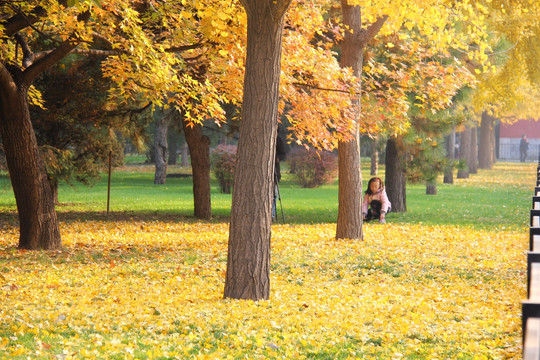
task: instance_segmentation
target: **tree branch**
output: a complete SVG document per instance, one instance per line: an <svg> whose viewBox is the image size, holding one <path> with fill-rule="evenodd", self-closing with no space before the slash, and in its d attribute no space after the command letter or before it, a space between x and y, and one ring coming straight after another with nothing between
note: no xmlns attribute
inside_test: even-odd
<svg viewBox="0 0 540 360"><path fill-rule="evenodd" d="M165 50L168 52L180 52L195 49L202 47L204 44L203 42L199 42L197 43L188 45L174 46L167 49Z"/></svg>
<svg viewBox="0 0 540 360"><path fill-rule="evenodd" d="M136 108L108 111L104 112L104 116L109 117L124 117L130 115L136 114L140 114L147 110L151 105L152 107L152 102L147 103L147 104L140 108Z"/></svg>
<svg viewBox="0 0 540 360"><path fill-rule="evenodd" d="M365 29L362 30L361 37L361 41L365 44L366 44L370 41L377 35L387 19L388 19L388 15L384 15L384 16L378 18L375 22L370 25Z"/></svg>
<svg viewBox="0 0 540 360"><path fill-rule="evenodd" d="M36 77L45 70L59 61L72 51L80 42L76 39L70 39L61 43L57 48L36 61L29 66L23 73L23 83L28 86L29 86ZM77 20L85 22L90 18L91 13L87 11L78 15Z"/></svg>
<svg viewBox="0 0 540 360"><path fill-rule="evenodd" d="M24 36L17 32L14 36L17 43L21 46L23 54L23 58L22 63L24 68L28 67L29 66L33 63L34 59L34 54L31 50Z"/></svg>
<svg viewBox="0 0 540 360"><path fill-rule="evenodd" d="M8 37L12 36L19 31L25 28L34 24L34 23L47 16L46 9L40 6L35 7L31 13L27 15L19 12L18 14L12 17L5 22L5 35Z"/></svg>
<svg viewBox="0 0 540 360"><path fill-rule="evenodd" d="M346 93L349 94L349 91L337 89L325 88L320 87L312 85L305 83L293 82L292 85L300 86L302 87L306 87L318 90L334 92Z"/></svg>

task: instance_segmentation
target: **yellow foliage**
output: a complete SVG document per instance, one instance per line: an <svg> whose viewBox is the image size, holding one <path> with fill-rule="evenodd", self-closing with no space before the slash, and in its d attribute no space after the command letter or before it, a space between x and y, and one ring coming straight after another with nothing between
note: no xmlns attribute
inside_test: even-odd
<svg viewBox="0 0 540 360"><path fill-rule="evenodd" d="M318 354L370 359L413 357L430 359L479 358L496 359L521 357L520 300L525 297L525 231L498 229L486 231L455 227L393 224L365 226L365 241L336 241L334 225L274 225L272 243L271 300L258 302L223 300L223 292L228 232L228 224L143 221L134 219L122 221L86 221L61 223L65 249L53 252L28 252L15 250L17 228L4 223L0 244L0 358L45 358L58 357L74 359L104 358L176 358L211 359L242 358L261 359L310 358Z"/></svg>

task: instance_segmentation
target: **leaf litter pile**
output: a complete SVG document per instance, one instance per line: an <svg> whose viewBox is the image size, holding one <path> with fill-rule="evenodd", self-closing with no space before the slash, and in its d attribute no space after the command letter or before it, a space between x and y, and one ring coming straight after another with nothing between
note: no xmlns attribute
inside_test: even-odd
<svg viewBox="0 0 540 360"><path fill-rule="evenodd" d="M460 227L387 224L383 226L372 224L365 225L365 241L334 240L335 225L273 225L272 242L271 300L255 302L223 299L228 231L228 224L153 222L133 221L119 222L87 221L62 224L64 250L54 252L24 252L16 249L18 229L5 224L0 242L0 358L19 359L256 359L351 359L501 359L521 357L521 300L525 298L525 255L527 238L523 231L500 229L486 231Z"/></svg>

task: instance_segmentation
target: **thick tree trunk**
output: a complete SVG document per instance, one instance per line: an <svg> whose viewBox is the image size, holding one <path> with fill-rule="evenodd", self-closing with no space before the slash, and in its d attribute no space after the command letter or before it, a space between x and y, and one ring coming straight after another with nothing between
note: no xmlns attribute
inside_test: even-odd
<svg viewBox="0 0 540 360"><path fill-rule="evenodd" d="M461 134L460 139L460 160L465 163L465 166L459 169L457 175L457 179L464 179L469 178L469 165L468 163L470 158L471 146L471 128L467 126Z"/></svg>
<svg viewBox="0 0 540 360"><path fill-rule="evenodd" d="M168 135L167 137L169 122L170 124L171 109L156 112L155 116L156 130L154 151L155 173L154 184L165 184L166 182L167 167L168 163L167 159L168 151Z"/></svg>
<svg viewBox="0 0 540 360"><path fill-rule="evenodd" d="M370 175L375 176L377 175L378 171L379 158L379 154L377 145L378 141L375 138L371 144L371 150L372 150L371 154L371 158Z"/></svg>
<svg viewBox="0 0 540 360"><path fill-rule="evenodd" d="M477 131L477 127L476 125L472 127L471 126L470 143L470 150L468 162L469 172L471 174L477 174L478 172L478 141L477 137L478 133Z"/></svg>
<svg viewBox="0 0 540 360"><path fill-rule="evenodd" d="M362 182L360 158L360 150L359 131L357 127L353 138L348 142L338 142L338 166L339 176L338 199L338 213L336 233L336 239L363 239L362 218ZM351 68L355 76L361 77L363 49L365 45L360 37L361 33L361 7L347 5L347 1L342 1L343 19L344 25L352 30L346 32L342 45L341 68ZM360 97L353 97L350 104L355 108L355 113L360 113Z"/></svg>
<svg viewBox="0 0 540 360"><path fill-rule="evenodd" d="M429 195L436 195L437 193L437 188L436 184L432 184L428 183L426 185L426 194Z"/></svg>
<svg viewBox="0 0 540 360"><path fill-rule="evenodd" d="M390 137L387 142L386 151L386 160L385 164L386 170L386 175L385 182L387 195L392 205L392 212L406 212L406 180L404 168L404 162L399 152L398 139L394 137Z"/></svg>
<svg viewBox="0 0 540 360"><path fill-rule="evenodd" d="M357 133L356 138L348 142L340 142L338 146L338 159L339 179L338 198L339 202L336 235L337 239L363 239L362 222L362 181L360 165L360 157L359 134Z"/></svg>
<svg viewBox="0 0 540 360"><path fill-rule="evenodd" d="M445 169L443 182L446 184L454 184L454 176L453 178L454 171L455 149L455 129L453 129L451 133L446 137L446 145L448 164Z"/></svg>
<svg viewBox="0 0 540 360"><path fill-rule="evenodd" d="M242 114L233 189L227 265L224 293L225 298L260 300L269 298L270 290L270 263L271 215L273 192L273 183L278 117L279 87L284 16L291 0L279 0L271 2L254 0L242 0L248 19L248 33Z"/></svg>
<svg viewBox="0 0 540 360"><path fill-rule="evenodd" d="M193 180L194 210L194 216L200 219L211 219L211 198L210 175L210 139L203 134L201 125L188 126L183 120L183 128L185 136L191 155L191 161Z"/></svg>
<svg viewBox="0 0 540 360"><path fill-rule="evenodd" d="M494 163L494 149L495 141L494 136L495 122L495 118L491 116L485 112L482 113L480 129L479 159L478 167L481 169L491 169Z"/></svg>
<svg viewBox="0 0 540 360"><path fill-rule="evenodd" d="M30 118L27 100L27 88L18 84L4 66L0 63L0 132L18 210L20 223L20 231L19 248L28 249L57 249L61 247L61 239L52 191L46 172L45 167L36 139ZM22 74L15 73L15 78Z"/></svg>

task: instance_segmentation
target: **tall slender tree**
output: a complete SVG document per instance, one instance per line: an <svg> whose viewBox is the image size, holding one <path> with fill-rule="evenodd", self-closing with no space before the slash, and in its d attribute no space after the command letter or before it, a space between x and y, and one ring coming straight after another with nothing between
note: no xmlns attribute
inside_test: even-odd
<svg viewBox="0 0 540 360"><path fill-rule="evenodd" d="M362 181L360 161L360 97L356 96L351 99L351 105L354 109L352 112L357 114L352 140L338 142L338 164L339 174L338 215L336 233L336 238L363 239L362 218ZM361 79L363 60L363 52L369 41L379 32L387 17L381 17L366 29L362 28L361 6L357 5L349 5L347 0L341 0L345 33L342 43L341 66L352 69L352 74Z"/></svg>

